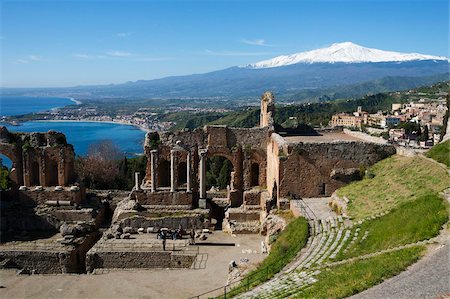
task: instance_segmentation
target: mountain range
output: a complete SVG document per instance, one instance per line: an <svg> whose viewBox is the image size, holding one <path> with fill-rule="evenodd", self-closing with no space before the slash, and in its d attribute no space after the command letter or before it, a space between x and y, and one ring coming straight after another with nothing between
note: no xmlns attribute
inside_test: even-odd
<svg viewBox="0 0 450 299"><path fill-rule="evenodd" d="M339 97L355 97L370 93L412 88L449 79L449 61L447 57L387 51L363 47L350 42L332 44L330 47L278 57L251 64L233 67L208 73L183 76L175 76L152 80L143 80L118 84L32 90L26 90L27 94L43 92L48 94L68 95L80 98L170 98L175 99L194 98L242 99L257 98L266 90L272 90L279 99L293 101L317 100L324 97L331 99ZM19 93L17 89L3 89L2 93Z"/></svg>

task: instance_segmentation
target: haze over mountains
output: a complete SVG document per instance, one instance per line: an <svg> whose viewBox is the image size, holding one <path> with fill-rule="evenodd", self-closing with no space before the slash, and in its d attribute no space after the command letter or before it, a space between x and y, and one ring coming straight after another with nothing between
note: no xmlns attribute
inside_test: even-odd
<svg viewBox="0 0 450 299"><path fill-rule="evenodd" d="M408 89L449 79L449 59L445 57L413 53L403 53L367 48L348 42L334 44L329 47L285 56L281 56L255 63L202 74L169 77L152 80L143 80L118 84L45 89L4 89L3 93L14 94L22 93L68 95L80 98L201 98L235 99L258 98L263 91L272 90L281 99L292 101L331 99L342 97L356 97L369 93Z"/></svg>

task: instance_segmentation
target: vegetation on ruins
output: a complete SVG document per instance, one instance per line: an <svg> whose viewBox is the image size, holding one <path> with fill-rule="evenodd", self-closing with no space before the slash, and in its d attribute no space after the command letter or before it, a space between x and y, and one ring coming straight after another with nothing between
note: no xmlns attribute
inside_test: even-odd
<svg viewBox="0 0 450 299"><path fill-rule="evenodd" d="M7 190L11 185L11 181L9 177L9 172L8 168L3 166L0 163L0 190Z"/></svg>
<svg viewBox="0 0 450 299"><path fill-rule="evenodd" d="M432 148L426 153L426 156L446 165L448 167L450 167L450 139L436 145Z"/></svg>
<svg viewBox="0 0 450 299"><path fill-rule="evenodd" d="M145 174L146 162L146 157L144 156L129 159L124 156L117 145L108 140L92 144L89 148L87 155L78 157L76 163L76 170L79 180L84 183L86 187L94 189L114 189L131 190L134 185L134 172L140 172L142 178Z"/></svg>
<svg viewBox="0 0 450 299"><path fill-rule="evenodd" d="M230 184L230 175L232 171L233 167L231 162L227 159L223 157L217 156L211 158L207 160L206 173L206 184L207 188L216 187L223 191L226 187Z"/></svg>
<svg viewBox="0 0 450 299"><path fill-rule="evenodd" d="M338 190L337 193L341 198L346 197L350 200L348 207L348 211L352 218L357 221L385 211L389 211L405 202L410 202L423 197L423 196L439 192L450 185L450 179L445 168L433 162L420 157L404 157L396 155L379 162L369 169L374 174L373 178L365 178L361 181L350 184Z"/></svg>

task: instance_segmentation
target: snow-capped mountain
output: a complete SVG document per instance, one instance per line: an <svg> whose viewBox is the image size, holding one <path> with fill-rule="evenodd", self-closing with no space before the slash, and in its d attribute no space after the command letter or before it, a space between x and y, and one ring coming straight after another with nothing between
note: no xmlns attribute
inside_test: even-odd
<svg viewBox="0 0 450 299"><path fill-rule="evenodd" d="M449 61L448 57L427 55L415 53L406 53L387 51L364 47L350 42L345 42L341 43L334 43L329 47L288 55L279 56L272 59L262 61L244 66L242 67L256 69L277 67L290 65L300 63L338 63L336 62L349 63L378 62L398 62L422 60L442 60Z"/></svg>
<svg viewBox="0 0 450 299"><path fill-rule="evenodd" d="M76 97L80 94L87 95L91 98L151 98L187 99L198 98L239 99L257 98L265 91L270 90L274 92L278 99L283 98L290 101L308 101L326 98L330 99L361 96L370 93L409 89L449 79L450 64L448 58L427 55L392 52L366 48L348 42L333 45L329 47L287 56L283 56L242 67L232 67L207 73L182 76L175 76L152 80L143 80L121 84L97 86L84 86L54 90L55 95L60 95L63 90L64 97L70 95ZM17 90L12 90L13 95L17 95ZM48 89L46 95L51 95Z"/></svg>

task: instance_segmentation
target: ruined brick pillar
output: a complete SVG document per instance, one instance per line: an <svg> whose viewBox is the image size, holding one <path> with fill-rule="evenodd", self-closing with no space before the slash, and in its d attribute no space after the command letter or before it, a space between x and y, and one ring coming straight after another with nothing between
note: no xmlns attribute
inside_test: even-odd
<svg viewBox="0 0 450 299"><path fill-rule="evenodd" d="M261 102L260 123L260 127L272 127L274 124L273 116L274 118L275 110L274 97L272 93L267 91L262 95Z"/></svg>

